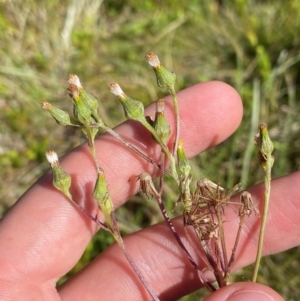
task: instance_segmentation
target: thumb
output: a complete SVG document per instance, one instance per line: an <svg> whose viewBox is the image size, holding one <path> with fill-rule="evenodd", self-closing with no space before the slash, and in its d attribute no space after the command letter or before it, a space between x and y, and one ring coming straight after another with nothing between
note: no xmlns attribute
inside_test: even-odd
<svg viewBox="0 0 300 301"><path fill-rule="evenodd" d="M270 288L264 285L256 283L248 282L241 282L239 283L235 283L221 288L203 300L204 301L284 301L284 299L276 292Z"/></svg>

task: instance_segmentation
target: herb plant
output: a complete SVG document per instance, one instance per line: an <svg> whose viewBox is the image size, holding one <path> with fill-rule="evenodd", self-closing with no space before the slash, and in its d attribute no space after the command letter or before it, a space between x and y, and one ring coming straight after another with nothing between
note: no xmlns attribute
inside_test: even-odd
<svg viewBox="0 0 300 301"><path fill-rule="evenodd" d="M152 52L146 55L146 59L155 72L158 86L171 95L175 119L175 133L171 133L170 126L164 115L164 99L159 99L156 103L155 117L145 116L143 103L128 96L117 83L110 84L110 90L119 100L123 107L126 118L139 123L151 133L153 139L160 148L161 152L157 161L145 154L105 124L99 115L98 110L99 101L93 96L84 90L77 75L70 75L68 82L68 92L73 102L73 117L62 110L46 102L42 103L42 107L49 112L59 125L78 127L86 137L97 174L94 190L92 195L105 219L105 223L101 221L98 213L94 215L83 207L73 197L70 190L72 180L70 175L60 166L57 154L53 151L46 152L46 156L51 166L53 173L53 186L59 190L80 210L103 229L110 232L128 260L133 269L151 296L153 300L159 300L155 291L148 283L146 277L136 264L127 250L121 235L115 215L113 203L105 178L105 170L99 165L95 143L95 139L100 129L107 132L144 160L148 161L157 169L158 179L157 184L146 171L137 176L142 192L150 199L156 200L165 220L181 249L198 273L200 281L212 292L218 288L227 285L233 263L235 262L241 231L249 216L253 214L259 219L258 205L253 203L250 192L241 191L239 202L232 202L231 197L242 188L239 183L230 189L226 189L206 178L194 179L191 167L186 157L184 149L184 141L180 140L180 119L175 88L176 75L161 64L157 55ZM266 125L262 123L259 128L259 132L255 139L258 150L259 163L265 171L265 206L263 212L256 262L252 280L256 281L262 250L270 193L271 169L275 160L272 156L273 144L269 137ZM165 177L171 178L174 182L178 192L178 198L174 202L174 206L182 206L182 225L189 243L193 247L198 258L194 257L179 236L165 207L163 197ZM226 210L234 210L239 218L239 223L234 244L230 247L226 240L226 232L224 228L224 223L231 222L226 220ZM202 270L198 264L200 258L208 268ZM213 273L216 286L212 284L209 272ZM195 242L192 236L196 236L199 242Z"/></svg>

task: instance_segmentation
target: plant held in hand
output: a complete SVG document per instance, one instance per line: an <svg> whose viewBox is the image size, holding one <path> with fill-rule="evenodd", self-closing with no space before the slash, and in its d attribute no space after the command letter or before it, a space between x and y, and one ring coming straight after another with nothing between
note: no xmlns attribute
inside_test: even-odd
<svg viewBox="0 0 300 301"><path fill-rule="evenodd" d="M180 119L175 88L176 75L164 67L155 53L151 52L146 55L146 59L155 72L158 86L171 94L174 112L176 128L173 136L169 124L164 114L164 99L156 101L156 108L154 120L144 114L144 108L143 103L126 95L117 83L110 84L110 90L119 100L123 107L126 119L138 122L148 130L155 142L159 145L161 152L158 162L146 155L104 123L98 113L98 100L93 96L84 90L77 75L71 74L68 81L68 91L73 103L73 118L63 111L46 102L42 103L42 107L49 112L59 125L66 126L74 126L80 128L87 140L94 163L97 176L94 188L93 197L105 218L105 223L100 222L97 216L93 216L74 199L69 190L72 180L70 175L60 167L56 153L49 151L46 155L53 172L53 186L63 193L69 200L102 228L110 232L123 251L130 264L153 299L158 300L155 290L151 287L127 250L119 230L115 216L113 203L107 186L104 169L99 165L95 143L95 139L100 129L105 130L132 151L145 160L149 162L158 170L159 180L156 187L151 177L146 171L139 175L141 190L149 199L154 198L157 202L164 218L178 244L192 265L197 271L201 282L211 291L216 291L216 287L210 283L205 273L196 262L200 259L205 262L209 270L211 270L219 287L227 285L231 268L235 260L242 228L248 217L254 212L258 218L259 213L248 191L241 192L239 202L235 203L230 199L240 188L239 183L231 189L226 189L206 178L196 180L196 185L193 185L192 169L184 151L184 142L180 140ZM256 280L261 253L270 192L270 173L274 160L271 154L273 145L268 135L265 125L261 125L259 136L255 139L259 150L260 165L265 169L265 183L266 187L265 202L256 264L253 279ZM199 258L193 258L188 248L182 241L173 224L165 207L163 197L165 176L171 177L178 192L177 204L181 205L183 210L183 227L188 240ZM228 245L224 223L231 222L226 220L225 215L228 206L238 207L237 214L240 221L233 246ZM197 243L193 241L191 230L198 239Z"/></svg>

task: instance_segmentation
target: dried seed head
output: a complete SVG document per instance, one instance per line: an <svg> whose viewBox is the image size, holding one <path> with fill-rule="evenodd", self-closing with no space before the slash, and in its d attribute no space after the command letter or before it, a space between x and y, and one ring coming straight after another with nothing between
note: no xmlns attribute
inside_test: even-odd
<svg viewBox="0 0 300 301"><path fill-rule="evenodd" d="M46 102L42 102L41 104L43 109L49 110L53 107L52 106L50 103Z"/></svg>
<svg viewBox="0 0 300 301"><path fill-rule="evenodd" d="M202 198L208 198L213 197L215 196L217 191L218 191L222 193L226 190L224 188L216 184L210 180L206 178L203 178L197 181L197 187L195 193L196 196Z"/></svg>
<svg viewBox="0 0 300 301"><path fill-rule="evenodd" d="M165 89L171 93L173 94L174 92L174 88L176 77L176 75L172 72L168 70L162 65L161 64L158 57L155 53L151 52L146 55L146 58L149 64L153 67L156 77L158 86L161 88Z"/></svg>
<svg viewBox="0 0 300 301"><path fill-rule="evenodd" d="M112 83L108 86L110 86L110 91L115 95L118 97L121 97L125 95L123 91L120 86L116 83Z"/></svg>
<svg viewBox="0 0 300 301"><path fill-rule="evenodd" d="M252 212L252 210L254 210L257 217L259 217L259 212L257 208L255 206L253 202L252 197L250 193L246 191L244 191L241 193L240 200L240 206L239 215L242 216L246 215L249 216Z"/></svg>
<svg viewBox="0 0 300 301"><path fill-rule="evenodd" d="M145 57L151 67L156 68L160 66L160 62L158 56L153 52L149 52Z"/></svg>
<svg viewBox="0 0 300 301"><path fill-rule="evenodd" d="M150 198L151 200L152 196L157 195L157 192L155 188L151 177L149 173L144 172L142 173L141 173L139 177L140 183L140 187L142 192L146 195L149 200Z"/></svg>
<svg viewBox="0 0 300 301"><path fill-rule="evenodd" d="M164 113L164 99L159 99L156 103L156 112L159 113Z"/></svg>
<svg viewBox="0 0 300 301"><path fill-rule="evenodd" d="M51 166L52 168L54 165L58 165L59 163L57 153L53 151L47 151L45 154L47 160Z"/></svg>
<svg viewBox="0 0 300 301"><path fill-rule="evenodd" d="M68 88L68 92L69 96L73 99L77 99L79 96L79 90L77 86L73 84L69 84Z"/></svg>
<svg viewBox="0 0 300 301"><path fill-rule="evenodd" d="M78 76L74 74L70 74L68 80L68 92L69 96L73 99L76 99L79 95L80 90L83 89Z"/></svg>

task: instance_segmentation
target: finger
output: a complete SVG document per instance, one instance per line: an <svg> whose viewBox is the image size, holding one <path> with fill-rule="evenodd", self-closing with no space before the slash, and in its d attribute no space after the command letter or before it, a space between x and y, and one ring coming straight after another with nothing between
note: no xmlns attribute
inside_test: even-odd
<svg viewBox="0 0 300 301"><path fill-rule="evenodd" d="M284 299L276 292L270 288L264 285L256 283L248 282L241 283L235 283L220 289L203 300L204 301L217 301L221 300L226 301L257 301L284 301Z"/></svg>
<svg viewBox="0 0 300 301"><path fill-rule="evenodd" d="M186 150L187 156L191 157L206 149L218 144L230 136L236 129L241 121L242 113L242 106L240 98L236 91L226 84L219 82L207 82L209 83L200 84L178 93L181 124L180 138L184 141L184 147ZM138 185L136 180L136 176L145 171L155 175L158 171L150 163L146 162L131 151L118 142L111 136L107 134L102 136L97 140L96 145L100 166L104 169L112 198L116 208L122 204L137 191ZM116 130L119 134L142 151L158 161L161 152L160 149L150 136L152 135L137 122L128 122L116 128ZM85 188L88 180L94 182L96 175L95 168L86 145L79 148L64 159L63 166L73 174L80 174L77 185ZM166 104L165 113L174 134L174 115L171 105L171 100L168 96ZM146 110L146 115L155 116L154 105L150 105Z"/></svg>
<svg viewBox="0 0 300 301"><path fill-rule="evenodd" d="M62 276L77 262L97 228L91 221L69 203L64 196L52 187L51 178L48 174L35 184L18 202L8 213L1 222L0 233L0 245L6 247L0 249L0 258L2 271L10 280L23 279L25 270L27 278L37 285L49 281L53 286L58 277ZM187 153L191 156L227 138L236 128L241 120L242 108L239 95L229 86L219 82L212 82L197 85L179 93L181 117L181 137L185 142ZM155 173L154 168L140 160L108 135L104 135L97 139L98 156L100 164L104 168L112 197L117 207L137 190L136 183L128 185L128 179L140 173L146 168ZM92 160L86 145L76 149L64 158L62 165L72 176L72 192L76 200L92 211L94 205L91 195L96 175ZM152 149L153 143L149 134L142 129L134 122L130 122L118 127L117 131L133 142L145 152L155 156ZM147 110L147 114L153 113L151 106ZM166 114L170 119L171 113L167 108Z"/></svg>
<svg viewBox="0 0 300 301"><path fill-rule="evenodd" d="M175 300L198 289L202 286L194 269L178 246L166 224L162 223L143 230L125 238L125 243L129 251L149 282L162 300ZM114 245L102 254L81 272L64 285L60 291L63 300L68 295L67 300L80 300L84 294L95 300L110 300L112 291L114 293L114 300L148 300L145 291L137 278L131 273L131 269L118 247ZM263 254L267 255L283 251L300 244L300 222L299 218L300 202L300 193L297 188L300 184L300 171L272 181L270 209L266 230ZM232 271L232 272L255 261L259 231L259 219L252 214L245 222ZM224 222L227 253L231 254L239 222L238 208L225 208ZM264 195L264 186L260 184L248 190L253 195L254 203L258 203L261 211ZM174 224L184 243L189 246L184 235L182 218L176 218ZM232 201L237 202L239 196L235 196ZM95 279L102 279L101 284ZM200 262L201 268L206 267ZM195 258L196 254L192 252Z"/></svg>

